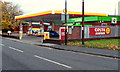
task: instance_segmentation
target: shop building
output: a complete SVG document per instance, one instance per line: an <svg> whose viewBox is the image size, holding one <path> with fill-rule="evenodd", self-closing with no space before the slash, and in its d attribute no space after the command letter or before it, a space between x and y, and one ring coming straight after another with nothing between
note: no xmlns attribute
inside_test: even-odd
<svg viewBox="0 0 120 72"><path fill-rule="evenodd" d="M89 39L93 38L91 39L95 38L97 39L98 38L105 38L120 37L119 26L120 28L120 17L100 17L96 16L98 17L85 17L84 24L85 28L84 26L84 31L85 39ZM82 32L81 28L82 18L73 18L71 19L70 19L66 22L70 23L74 23L72 25L68 25L68 38L69 40L76 39L81 39L82 37Z"/></svg>

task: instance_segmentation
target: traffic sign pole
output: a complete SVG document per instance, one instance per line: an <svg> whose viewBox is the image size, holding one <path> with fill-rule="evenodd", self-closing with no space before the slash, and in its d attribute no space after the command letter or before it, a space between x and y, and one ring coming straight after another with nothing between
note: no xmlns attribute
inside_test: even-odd
<svg viewBox="0 0 120 72"><path fill-rule="evenodd" d="M82 45L84 45L84 0L82 0Z"/></svg>
<svg viewBox="0 0 120 72"><path fill-rule="evenodd" d="M67 0L65 0L65 11L64 9L65 13L65 45L67 45Z"/></svg>

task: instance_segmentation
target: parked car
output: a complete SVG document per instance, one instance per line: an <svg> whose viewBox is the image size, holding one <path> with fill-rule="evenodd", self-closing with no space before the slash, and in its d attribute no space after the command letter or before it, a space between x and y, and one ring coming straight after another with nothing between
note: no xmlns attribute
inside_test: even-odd
<svg viewBox="0 0 120 72"><path fill-rule="evenodd" d="M50 33L50 37L59 37L59 34L56 32L52 30L47 30L49 31L45 31Z"/></svg>

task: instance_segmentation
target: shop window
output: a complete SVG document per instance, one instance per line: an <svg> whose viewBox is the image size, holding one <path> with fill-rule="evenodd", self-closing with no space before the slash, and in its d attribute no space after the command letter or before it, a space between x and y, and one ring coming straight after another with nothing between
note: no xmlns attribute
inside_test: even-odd
<svg viewBox="0 0 120 72"><path fill-rule="evenodd" d="M68 33L71 34L72 34L72 28L68 28Z"/></svg>
<svg viewBox="0 0 120 72"><path fill-rule="evenodd" d="M102 23L102 26L107 26L107 23Z"/></svg>

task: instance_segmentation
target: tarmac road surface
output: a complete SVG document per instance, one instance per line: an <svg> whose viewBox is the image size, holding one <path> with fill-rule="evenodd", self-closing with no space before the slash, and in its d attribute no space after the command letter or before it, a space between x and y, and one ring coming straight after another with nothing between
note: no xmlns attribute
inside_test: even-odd
<svg viewBox="0 0 120 72"><path fill-rule="evenodd" d="M2 43L0 43L0 46L2 46L2 69L5 70L118 70L118 60L116 59L107 58L96 56L83 54L81 53L76 53L63 51L51 49L52 48L46 48L29 44L19 42L10 40L8 39L3 38L2 41Z"/></svg>

